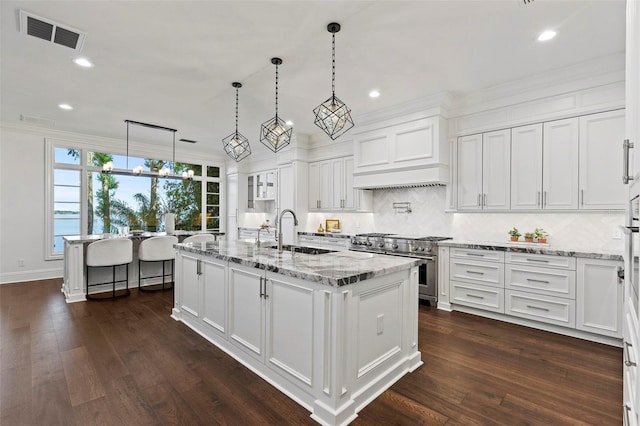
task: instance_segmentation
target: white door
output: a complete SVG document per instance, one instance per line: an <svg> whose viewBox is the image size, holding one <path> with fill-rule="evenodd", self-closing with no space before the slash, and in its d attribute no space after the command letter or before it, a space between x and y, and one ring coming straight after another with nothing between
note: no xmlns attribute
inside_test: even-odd
<svg viewBox="0 0 640 426"><path fill-rule="evenodd" d="M227 268L227 262L219 260L212 259L210 260L202 260L200 267L201 272L202 309L201 319L204 324L224 336L227 330L226 323L227 314L226 310L227 302L227 276L226 272Z"/></svg>
<svg viewBox="0 0 640 426"><path fill-rule="evenodd" d="M337 210L343 208L343 203L344 181L343 177L344 169L343 158L337 158L330 161L331 167L331 185L330 198L331 202L328 208Z"/></svg>
<svg viewBox="0 0 640 426"><path fill-rule="evenodd" d="M482 177L482 134L477 134L458 138L458 210L481 210Z"/></svg>
<svg viewBox="0 0 640 426"><path fill-rule="evenodd" d="M542 201L544 209L578 209L578 135L579 127L577 118L566 119L543 123L543 188Z"/></svg>
<svg viewBox="0 0 640 426"><path fill-rule="evenodd" d="M319 181L320 185L319 194L319 209L330 209L332 204L332 192L333 188L332 183L332 164L331 160L328 160L319 162Z"/></svg>
<svg viewBox="0 0 640 426"><path fill-rule="evenodd" d="M619 173L612 172L620 169L620 163L623 153L622 142L625 132L625 114L624 109L580 117L579 156L580 209L624 209L628 188L623 184Z"/></svg>
<svg viewBox="0 0 640 426"><path fill-rule="evenodd" d="M483 186L481 202L483 209L500 210L506 210L510 208L510 156L511 134L510 129L496 131L482 134L482 188Z"/></svg>
<svg viewBox="0 0 640 426"><path fill-rule="evenodd" d="M319 202L320 202L320 162L314 162L309 164L308 174L309 186L308 198L309 202L308 206L310 210L316 210L320 208Z"/></svg>
<svg viewBox="0 0 640 426"><path fill-rule="evenodd" d="M200 274L199 276L200 269L199 260L195 257L183 254L181 254L180 257L181 264L180 273L181 291L179 305L179 307L183 314L189 315L195 318L199 318L200 285L199 287Z"/></svg>
<svg viewBox="0 0 640 426"><path fill-rule="evenodd" d="M576 317L576 328L582 330L618 338L622 338L623 304L623 285L617 275L618 269L622 267L622 262L607 260L578 258L577 262Z"/></svg>
<svg viewBox="0 0 640 426"><path fill-rule="evenodd" d="M343 167L344 188L343 199L343 209L354 210L357 208L357 204L356 191L353 187L353 180L354 160L354 156L344 157Z"/></svg>
<svg viewBox="0 0 640 426"><path fill-rule="evenodd" d="M532 125L519 127L511 129L511 209L515 210L524 209L530 210L541 208L542 186L542 172L543 168L542 161L542 143L543 139L542 132L542 123Z"/></svg>
<svg viewBox="0 0 640 426"><path fill-rule="evenodd" d="M231 342L258 359L263 360L264 352L264 344L263 340L264 330L264 305L262 295L264 272L259 269L246 267L231 263L228 270L229 312L229 334Z"/></svg>

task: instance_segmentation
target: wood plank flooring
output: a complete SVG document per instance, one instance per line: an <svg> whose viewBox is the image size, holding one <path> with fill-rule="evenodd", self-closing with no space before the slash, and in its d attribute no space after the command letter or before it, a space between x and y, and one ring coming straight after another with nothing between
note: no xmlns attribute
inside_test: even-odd
<svg viewBox="0 0 640 426"><path fill-rule="evenodd" d="M313 425L308 412L182 324L171 319L172 292L140 293L133 289L130 298L67 305L60 291L60 279L0 285L0 425ZM360 412L353 425L574 425L583 424L616 425L622 424L622 349L598 344L457 312L449 313L421 305L419 315L419 343L425 365L402 379Z"/></svg>

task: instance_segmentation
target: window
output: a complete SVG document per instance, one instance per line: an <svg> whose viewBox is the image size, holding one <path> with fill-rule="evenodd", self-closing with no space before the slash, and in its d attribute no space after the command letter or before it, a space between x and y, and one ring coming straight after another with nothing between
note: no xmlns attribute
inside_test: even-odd
<svg viewBox="0 0 640 426"><path fill-rule="evenodd" d="M220 231L221 192L220 167L203 164L183 163L106 153L86 148L64 147L52 141L47 141L48 152L49 188L47 192L47 204L50 210L47 219L48 248L46 259L60 259L64 250L62 237L66 235L117 233L119 228L125 226L152 232L164 232L164 215L168 212L174 213L176 230L199 230ZM153 177L149 172L156 172L163 167L169 167L171 175L178 176L189 170L193 170L193 180ZM102 166L109 161L113 162L115 171L124 171L140 165L144 171L140 176L124 173L102 173Z"/></svg>

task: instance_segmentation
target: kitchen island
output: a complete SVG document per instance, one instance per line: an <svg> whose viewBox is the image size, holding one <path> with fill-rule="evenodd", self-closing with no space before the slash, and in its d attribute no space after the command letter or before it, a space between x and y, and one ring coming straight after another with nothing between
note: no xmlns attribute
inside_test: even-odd
<svg viewBox="0 0 640 426"><path fill-rule="evenodd" d="M184 323L311 412L311 417L323 425L342 425L352 421L360 410L404 375L423 364L417 343L418 329L418 266L422 260L348 251L304 253L286 251L279 253L276 249L238 241L222 241L213 243L177 244L175 299L172 317Z"/></svg>

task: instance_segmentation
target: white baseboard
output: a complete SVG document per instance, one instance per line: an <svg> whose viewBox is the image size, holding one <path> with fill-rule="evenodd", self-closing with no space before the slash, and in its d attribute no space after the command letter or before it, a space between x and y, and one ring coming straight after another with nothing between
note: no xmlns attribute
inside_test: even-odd
<svg viewBox="0 0 640 426"><path fill-rule="evenodd" d="M0 273L0 284L6 284L40 280L56 278L63 278L63 268L52 268L54 269L31 270L22 272Z"/></svg>

